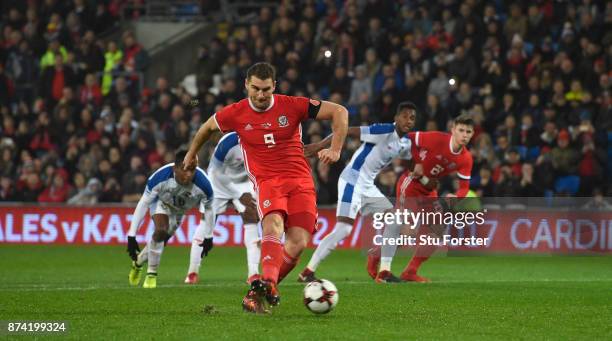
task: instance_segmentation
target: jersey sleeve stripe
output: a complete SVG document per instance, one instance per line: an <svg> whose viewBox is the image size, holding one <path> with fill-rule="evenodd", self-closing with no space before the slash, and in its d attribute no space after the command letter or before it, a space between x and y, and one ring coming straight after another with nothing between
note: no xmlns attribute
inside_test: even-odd
<svg viewBox="0 0 612 341"><path fill-rule="evenodd" d="M213 191L212 186L208 178L203 170L199 168L197 168L195 178L194 176L194 181L195 185L199 188L206 194L208 198L212 198L213 196Z"/></svg>
<svg viewBox="0 0 612 341"><path fill-rule="evenodd" d="M352 203L353 196L354 192L354 186L353 184L347 183L344 190L342 198L342 202L348 203Z"/></svg>
<svg viewBox="0 0 612 341"><path fill-rule="evenodd" d="M160 168L150 176L147 182L147 186L146 187L149 192L156 186L160 183L174 177L173 169L174 163L169 164L164 166Z"/></svg>
<svg viewBox="0 0 612 341"><path fill-rule="evenodd" d="M238 144L238 137L236 133L229 133L222 137L214 151L214 156L218 161L223 162L228 153L232 148Z"/></svg>
<svg viewBox="0 0 612 341"><path fill-rule="evenodd" d="M374 135L379 134L386 134L391 133L393 132L395 128L393 124L372 124L374 125L370 125L369 133Z"/></svg>
<svg viewBox="0 0 612 341"><path fill-rule="evenodd" d="M471 178L471 176L467 175L469 176L464 175L460 173L457 173L457 176L462 179L466 180L470 180Z"/></svg>
<svg viewBox="0 0 612 341"><path fill-rule="evenodd" d="M215 122L215 123L220 131L223 133L225 133L219 124L216 118L217 113L215 113L212 117Z"/></svg>
<svg viewBox="0 0 612 341"><path fill-rule="evenodd" d="M416 146L420 146L419 142L420 132L417 131L415 135L415 144Z"/></svg>
<svg viewBox="0 0 612 341"><path fill-rule="evenodd" d="M367 157L372 150L374 146L374 144L370 143L365 143L362 150L359 155L355 158L352 168L355 170L359 171L363 165Z"/></svg>

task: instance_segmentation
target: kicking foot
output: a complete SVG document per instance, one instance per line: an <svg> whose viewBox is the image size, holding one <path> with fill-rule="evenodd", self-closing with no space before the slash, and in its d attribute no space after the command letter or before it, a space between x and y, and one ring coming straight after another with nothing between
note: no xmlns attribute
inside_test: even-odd
<svg viewBox="0 0 612 341"><path fill-rule="evenodd" d="M317 279L314 272L307 268L305 268L298 276L298 282L305 283L309 283L313 281L317 280Z"/></svg>
<svg viewBox="0 0 612 341"><path fill-rule="evenodd" d="M273 283L263 280L257 279L252 282L249 290L243 299L242 304L244 311L259 314L263 314L270 313L269 306L276 306L280 303L280 298L278 291Z"/></svg>
<svg viewBox="0 0 612 341"><path fill-rule="evenodd" d="M390 271L385 270L380 272L379 272L375 279L376 283L399 283L403 282L402 280L391 273Z"/></svg>
<svg viewBox="0 0 612 341"><path fill-rule="evenodd" d="M247 278L246 282L249 286L253 281L258 280L260 279L260 275L258 274L254 274Z"/></svg>
<svg viewBox="0 0 612 341"><path fill-rule="evenodd" d="M199 277L198 273L193 272L188 274L184 281L185 284L197 284L199 281Z"/></svg>
<svg viewBox="0 0 612 341"><path fill-rule="evenodd" d="M270 306L278 306L280 303L280 295L276 284L272 282L267 281L263 281L266 287L266 294L265 296L267 301Z"/></svg>
<svg viewBox="0 0 612 341"><path fill-rule="evenodd" d="M405 272L400 275L401 280L409 282L427 283L431 282L428 278L420 276L415 273L411 273Z"/></svg>
<svg viewBox="0 0 612 341"><path fill-rule="evenodd" d="M374 247L368 250L367 265L366 267L369 275L372 279L376 279L377 278L378 270L380 262L380 248L378 247Z"/></svg>

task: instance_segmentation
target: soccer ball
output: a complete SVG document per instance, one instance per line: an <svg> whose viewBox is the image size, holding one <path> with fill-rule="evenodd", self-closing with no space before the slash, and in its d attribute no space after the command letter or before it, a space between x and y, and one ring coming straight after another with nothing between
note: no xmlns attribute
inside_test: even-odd
<svg viewBox="0 0 612 341"><path fill-rule="evenodd" d="M339 297L336 286L330 281L323 279L318 279L307 284L304 290L304 303L307 309L316 314L325 314L332 310L337 304Z"/></svg>

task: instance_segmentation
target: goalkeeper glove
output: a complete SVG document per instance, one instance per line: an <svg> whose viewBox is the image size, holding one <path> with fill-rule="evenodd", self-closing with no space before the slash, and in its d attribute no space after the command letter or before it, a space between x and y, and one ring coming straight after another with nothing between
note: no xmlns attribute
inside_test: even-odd
<svg viewBox="0 0 612 341"><path fill-rule="evenodd" d="M137 260L138 254L140 250L137 240L136 242L136 237L132 236L128 236L128 238L127 251L131 259L135 261Z"/></svg>
<svg viewBox="0 0 612 341"><path fill-rule="evenodd" d="M212 250L213 246L213 238L207 238L203 240L203 241L199 246L203 247L202 254L201 252L201 257L207 256L210 251Z"/></svg>

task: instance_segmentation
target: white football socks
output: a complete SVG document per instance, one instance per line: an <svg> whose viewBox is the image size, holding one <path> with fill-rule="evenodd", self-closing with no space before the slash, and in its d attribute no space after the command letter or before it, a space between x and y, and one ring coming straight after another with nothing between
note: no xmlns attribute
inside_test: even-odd
<svg viewBox="0 0 612 341"><path fill-rule="evenodd" d="M201 254L203 249L204 248L199 245L202 241L194 239L193 238L190 253L190 263L188 271L188 275L190 273L199 273L199 269L201 264Z"/></svg>
<svg viewBox="0 0 612 341"><path fill-rule="evenodd" d="M352 229L352 225L342 222L337 222L335 226L333 231L329 234L322 240L313 254L307 266L310 270L314 272L317 268L320 263L336 248L337 244L349 235Z"/></svg>
<svg viewBox="0 0 612 341"><path fill-rule="evenodd" d="M381 255L380 266L379 271L391 271L391 265L392 261L397 249L397 245L393 244L394 245L388 245L391 243L385 243L381 248ZM400 226L395 224L391 224L386 226L383 232L383 240L387 240L398 237L400 233Z"/></svg>
<svg viewBox="0 0 612 341"><path fill-rule="evenodd" d="M152 238L148 244L148 273L157 273L158 268L164 247L164 242L155 242Z"/></svg>
<svg viewBox="0 0 612 341"><path fill-rule="evenodd" d="M244 224L244 244L246 248L247 255L248 277L259 273L259 263L261 255L261 251L259 243L260 238L259 237L258 225L253 223L249 224Z"/></svg>
<svg viewBox="0 0 612 341"><path fill-rule="evenodd" d="M136 264L136 265L140 267L141 266L148 261L148 245L145 245L145 246L140 252L137 257Z"/></svg>

